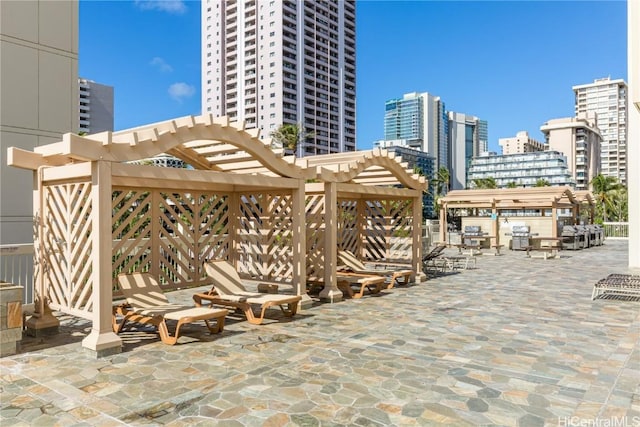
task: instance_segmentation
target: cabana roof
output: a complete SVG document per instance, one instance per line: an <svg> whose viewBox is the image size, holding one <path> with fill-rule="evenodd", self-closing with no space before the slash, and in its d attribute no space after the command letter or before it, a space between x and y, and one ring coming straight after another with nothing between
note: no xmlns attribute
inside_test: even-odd
<svg viewBox="0 0 640 427"><path fill-rule="evenodd" d="M394 186L423 190L427 187L425 178L414 173L393 153L380 149L306 157L298 160L293 156L285 156L283 150L271 148L271 139L260 140L260 129L244 129L244 123L230 122L227 117L214 118L210 113L199 116L189 116L117 132L105 132L83 136L67 133L60 142L36 147L32 153L12 146L8 151L8 165L35 170L41 166L60 166L74 163L101 160L121 163L142 160L164 153L174 156L198 170L302 179L310 180L315 179L326 182L341 182L381 187Z"/></svg>
<svg viewBox="0 0 640 427"><path fill-rule="evenodd" d="M439 203L449 208L488 208L495 207L501 209L516 209L550 207L555 204L558 207L569 207L581 202L570 187L566 186L561 187L541 187L519 188L485 189L461 190L455 190L451 191L445 196L439 199ZM588 199L589 195L580 195Z"/></svg>

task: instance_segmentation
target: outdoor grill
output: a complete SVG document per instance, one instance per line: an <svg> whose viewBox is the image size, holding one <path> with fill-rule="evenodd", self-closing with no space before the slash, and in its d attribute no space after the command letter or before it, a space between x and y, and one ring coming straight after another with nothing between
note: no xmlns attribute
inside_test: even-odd
<svg viewBox="0 0 640 427"><path fill-rule="evenodd" d="M583 238L581 242L582 246L582 248L588 248L592 246L591 231L589 227L590 226L582 225L578 225L576 226L578 230L583 236Z"/></svg>
<svg viewBox="0 0 640 427"><path fill-rule="evenodd" d="M464 239L463 243L466 245L472 245L473 243L474 237L479 237L487 235L487 233L481 231L481 226L465 226L463 235Z"/></svg>
<svg viewBox="0 0 640 427"><path fill-rule="evenodd" d="M512 237L511 244L511 250L526 250L527 247L530 246L530 237L538 235L530 233L530 227L525 225L513 225L512 228L512 232L506 234Z"/></svg>
<svg viewBox="0 0 640 427"><path fill-rule="evenodd" d="M564 249L572 250L576 250L581 249L585 247L585 238L588 239L582 229L577 226L571 225L565 225L562 232L563 244Z"/></svg>
<svg viewBox="0 0 640 427"><path fill-rule="evenodd" d="M589 228L590 232L590 246L599 246L603 244L604 236L604 230L600 225L596 224L586 226Z"/></svg>
<svg viewBox="0 0 640 427"><path fill-rule="evenodd" d="M598 224L594 224L595 230L596 228L597 245L602 245L604 244L605 236L604 227Z"/></svg>

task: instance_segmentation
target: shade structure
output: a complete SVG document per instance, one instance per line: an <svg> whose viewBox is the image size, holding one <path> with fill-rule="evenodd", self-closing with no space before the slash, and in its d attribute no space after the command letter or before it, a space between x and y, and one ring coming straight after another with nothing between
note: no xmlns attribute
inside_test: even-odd
<svg viewBox="0 0 640 427"><path fill-rule="evenodd" d="M421 270L422 196L428 184L424 177L410 172L401 158L385 150L376 149L369 151L363 151L305 158L307 171L316 168L316 179L306 184L307 255L307 275L325 284L320 296L324 299L333 301L342 297L342 293L337 286L337 250L349 250L363 260L376 261L391 261L409 264L414 272L414 278L420 280L424 277Z"/></svg>
<svg viewBox="0 0 640 427"><path fill-rule="evenodd" d="M325 210L324 235L332 241L337 241L335 216L338 194L351 197L364 194L387 200L417 200L426 186L425 178L412 174L397 157L380 150L297 159L271 147L270 139L261 139L258 129L244 129L244 124L208 115L189 116L127 130L81 136L66 133L61 141L27 151L14 147L8 149L8 165L34 170L34 199L37 315L35 327L50 308L93 320L92 332L83 342L84 346L99 353L109 351L120 345L120 339L111 332L112 300L118 293L117 274L125 272L149 272L158 278L164 290L208 284L202 262L211 259L224 259L234 264L245 278L289 284L295 294L306 295L308 228L310 211L306 185L320 184L334 202ZM162 168L136 163L162 153L173 155L192 167L182 169Z"/></svg>
<svg viewBox="0 0 640 427"><path fill-rule="evenodd" d="M559 210L569 211L572 222L576 221L579 216L581 206L586 206L593 210L593 197L589 191L576 192L567 186L553 187L541 187L489 189L455 190L450 192L439 200L440 210L440 241L446 241L447 223L447 211L451 209L463 209L477 214L480 210L486 212L485 221L491 230L487 230L494 238L492 243L496 244L500 237L501 217L505 217L506 212L538 210L548 225L547 237L557 237Z"/></svg>

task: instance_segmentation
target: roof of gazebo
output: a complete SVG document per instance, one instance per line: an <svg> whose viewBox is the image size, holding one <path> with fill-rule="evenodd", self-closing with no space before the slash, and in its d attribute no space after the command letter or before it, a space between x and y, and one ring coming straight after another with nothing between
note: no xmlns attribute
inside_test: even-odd
<svg viewBox="0 0 640 427"><path fill-rule="evenodd" d="M283 150L271 148L271 139L260 140L260 129L244 129L244 123L230 122L228 117L213 117L210 113L199 116L189 116L116 132L105 132L82 136L66 133L60 142L36 147L32 153L12 146L8 151L8 164L34 170L41 166L59 166L74 163L101 160L122 163L145 159L164 153L172 155L191 165L194 169L248 175L259 175L356 184L381 187L396 186L424 190L427 185L425 178L414 173L393 153L378 149L307 157L297 159L293 156L285 156Z"/></svg>
<svg viewBox="0 0 640 427"><path fill-rule="evenodd" d="M567 186L553 187L544 187L514 188L455 190L451 191L445 196L439 199L439 204L445 204L449 207L470 208L488 208L493 207L505 209L509 209L545 207L550 207L555 204L558 207L574 205L580 202L571 188Z"/></svg>

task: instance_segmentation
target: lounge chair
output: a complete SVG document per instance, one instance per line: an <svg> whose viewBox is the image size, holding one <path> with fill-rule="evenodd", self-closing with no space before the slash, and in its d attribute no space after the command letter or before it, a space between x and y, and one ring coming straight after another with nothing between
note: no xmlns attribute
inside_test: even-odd
<svg viewBox="0 0 640 427"><path fill-rule="evenodd" d="M181 326L188 323L203 320L211 333L217 333L223 331L225 318L228 313L227 309L215 309L200 307L192 307L174 304L169 302L155 278L150 273L133 273L129 274L120 274L117 279L121 290L126 299L126 304L121 305L114 308L113 325L115 333L120 333L128 320L139 323L154 325L158 330L162 342L171 345L177 344ZM177 321L175 332L171 337L165 320L172 320ZM124 316L121 323L117 324L116 314ZM209 321L216 319L216 326L212 327Z"/></svg>
<svg viewBox="0 0 640 427"><path fill-rule="evenodd" d="M368 268L351 252L346 250L338 250L338 258L341 263L345 265L348 269L354 273L366 275L375 275L389 277L389 281L387 287L389 289L393 288L396 283L400 284L402 279L402 284L408 284L410 278L413 274L413 270L388 269Z"/></svg>
<svg viewBox="0 0 640 427"><path fill-rule="evenodd" d="M441 256L443 252L446 247L446 244L439 244L434 247L431 251L424 255L422 259L423 265L423 270L428 273L429 267L433 267L437 272L438 266L436 260Z"/></svg>
<svg viewBox="0 0 640 427"><path fill-rule="evenodd" d="M214 304L236 308L243 311L249 323L258 325L262 323L267 309L278 305L286 316L291 317L296 314L299 302L302 297L295 295L283 295L249 292L244 286L237 271L231 264L224 260L215 260L204 263L204 268L208 276L214 281L213 288L207 293L198 293L193 296L197 306L202 306L205 301ZM253 306L260 306L260 315L256 316L253 311ZM287 310L283 306L287 304Z"/></svg>
<svg viewBox="0 0 640 427"><path fill-rule="evenodd" d="M365 290L367 290L372 294L376 294L380 292L385 282L385 277L374 275L368 275L346 272L338 272L336 279L338 287L343 293L343 295L349 296L350 298L359 299L364 295ZM353 288L358 289L355 293Z"/></svg>

